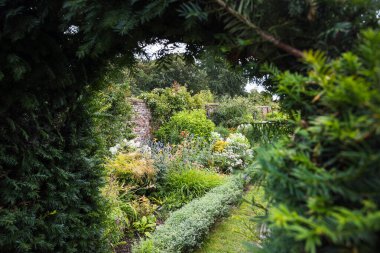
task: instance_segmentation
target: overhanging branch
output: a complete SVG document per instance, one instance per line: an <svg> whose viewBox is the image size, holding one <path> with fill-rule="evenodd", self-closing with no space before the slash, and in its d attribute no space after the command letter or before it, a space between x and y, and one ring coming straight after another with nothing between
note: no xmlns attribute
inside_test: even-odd
<svg viewBox="0 0 380 253"><path fill-rule="evenodd" d="M253 23L246 17L242 15L228 5L225 1L221 0L213 0L221 6L229 13L246 25L252 29L256 31L256 32L262 39L271 43L278 48L279 48L288 53L298 58L304 58L304 53L300 50L289 45L281 41L271 34L263 30L259 27Z"/></svg>

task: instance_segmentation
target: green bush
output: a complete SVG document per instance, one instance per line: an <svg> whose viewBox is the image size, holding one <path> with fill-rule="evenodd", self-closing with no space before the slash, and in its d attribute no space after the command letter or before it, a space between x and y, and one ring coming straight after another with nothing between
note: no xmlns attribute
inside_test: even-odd
<svg viewBox="0 0 380 253"><path fill-rule="evenodd" d="M128 85L124 84L115 84L111 83L102 89L93 93L90 105L93 111L93 118L95 135L101 144L107 149L118 143L124 139L130 139L132 135L131 127L128 123L131 119L132 112L131 107L127 99L130 93Z"/></svg>
<svg viewBox="0 0 380 253"><path fill-rule="evenodd" d="M201 198L194 200L180 209L172 213L166 221L164 225L158 227L156 231L153 233L151 238L141 241L139 245L133 246L133 253L175 253L188 252L200 245L203 238L208 232L212 225L221 217L227 214L231 205L237 202L241 197L243 190L243 180L239 178L233 178L226 183L213 189Z"/></svg>
<svg viewBox="0 0 380 253"><path fill-rule="evenodd" d="M204 170L196 169L183 169L179 171L171 171L166 175L164 183L160 190L159 195L163 200L165 209L168 210L172 210L177 209L190 201L195 198L203 196L207 192L212 189L224 183L226 179L225 177L217 173Z"/></svg>
<svg viewBox="0 0 380 253"><path fill-rule="evenodd" d="M295 127L292 121L268 121L264 122L256 122L249 124L238 125L237 131L245 135L249 140L252 145L259 144L267 144L275 142L282 138L282 137L291 135L293 132Z"/></svg>
<svg viewBox="0 0 380 253"><path fill-rule="evenodd" d="M367 31L363 33L363 40L354 53L348 51L336 60L328 61L322 53L306 53L306 60L311 65L307 76L286 72L279 74L278 79L280 85L279 92L287 97L284 105L289 109L301 110L302 118L293 138L281 141L272 148L258 152L260 164L256 172L263 180L267 195L272 204L267 221L271 231L269 240L264 248L264 252L377 252L380 246L379 236L380 232L380 172L379 168L380 156L379 150L380 136L380 32Z"/></svg>
<svg viewBox="0 0 380 253"><path fill-rule="evenodd" d="M229 129L225 127L221 126L217 126L214 130L216 132L220 134L222 136L220 137L227 138L230 133L231 133Z"/></svg>
<svg viewBox="0 0 380 253"><path fill-rule="evenodd" d="M203 91L193 96L188 92L185 86L180 86L179 85L169 88L159 89L155 89L150 92L142 93L139 97L146 102L152 113L154 129L156 129L168 121L174 114L184 110L203 109L205 104L209 102L213 102L213 98L212 94L208 91Z"/></svg>
<svg viewBox="0 0 380 253"><path fill-rule="evenodd" d="M213 113L212 118L216 125L220 125L224 127L232 128L233 127L237 127L238 125L253 122L254 116L257 111L253 105L248 98L242 97L238 97L232 98L226 97L222 99L219 105Z"/></svg>
<svg viewBox="0 0 380 253"><path fill-rule="evenodd" d="M183 111L176 114L165 124L156 132L156 136L160 139L167 142L171 142L175 143L178 142L190 134L195 136L193 137L202 137L207 139L211 137L211 132L214 130L215 126L213 122L207 118L205 110L197 109L198 110L187 111Z"/></svg>

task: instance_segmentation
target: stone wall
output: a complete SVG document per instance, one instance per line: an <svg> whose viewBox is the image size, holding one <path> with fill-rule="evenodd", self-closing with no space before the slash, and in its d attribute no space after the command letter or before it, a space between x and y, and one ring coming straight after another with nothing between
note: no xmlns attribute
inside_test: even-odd
<svg viewBox="0 0 380 253"><path fill-rule="evenodd" d="M145 142L151 139L152 137L151 121L152 119L151 113L145 102L143 100L135 98L130 98L130 102L132 106L133 114L132 118L133 128L133 132L136 136L135 140L141 142Z"/></svg>

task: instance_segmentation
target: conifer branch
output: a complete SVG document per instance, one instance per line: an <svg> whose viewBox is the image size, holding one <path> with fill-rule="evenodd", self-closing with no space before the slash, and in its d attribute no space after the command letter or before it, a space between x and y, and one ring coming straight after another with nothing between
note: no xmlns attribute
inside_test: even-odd
<svg viewBox="0 0 380 253"><path fill-rule="evenodd" d="M221 6L229 13L246 25L257 32L261 38L273 44L273 45L294 56L297 58L304 58L304 53L300 50L289 45L281 41L274 36L263 30L259 27L250 21L249 19L232 8L223 0L214 0L215 2Z"/></svg>

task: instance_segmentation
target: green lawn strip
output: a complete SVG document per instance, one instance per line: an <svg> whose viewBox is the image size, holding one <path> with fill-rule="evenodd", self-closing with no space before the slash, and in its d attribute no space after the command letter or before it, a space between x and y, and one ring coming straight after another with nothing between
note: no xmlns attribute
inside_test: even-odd
<svg viewBox="0 0 380 253"><path fill-rule="evenodd" d="M194 253L243 253L248 252L244 245L247 242L259 242L258 234L256 231L256 224L249 220L253 217L258 215L257 210L253 210L251 204L244 200L239 206L234 208L228 218L224 219L217 223L206 238L201 248ZM263 189L251 187L244 197L245 200L251 201L254 195L256 201L262 202L264 193Z"/></svg>

